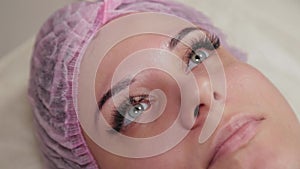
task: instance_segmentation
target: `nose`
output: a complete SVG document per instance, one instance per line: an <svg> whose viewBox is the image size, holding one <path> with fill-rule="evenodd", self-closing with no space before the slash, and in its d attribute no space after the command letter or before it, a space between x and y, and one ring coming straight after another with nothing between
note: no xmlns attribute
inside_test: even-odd
<svg viewBox="0 0 300 169"><path fill-rule="evenodd" d="M222 64L217 65L215 64L219 62L215 60L211 60L206 62L206 64L196 69L191 72L193 74L197 88L193 89L195 92L186 92L191 94L186 97L189 101L184 103L187 104L183 107L185 108L182 119L183 123L185 127L191 130L199 129L200 127L201 133L199 139L200 142L205 142L217 127L222 117L224 106L225 108L225 100L226 92L225 88L226 86L225 75L224 70Z"/></svg>
<svg viewBox="0 0 300 169"><path fill-rule="evenodd" d="M202 74L202 75L197 77L198 86L199 94L199 102L196 106L195 104L194 113L194 119L195 117L194 123L192 129L194 129L198 127L202 127L204 125L204 121L207 119L208 115L212 116L217 114L211 114L216 112L216 110L218 103L222 103L223 102L225 97L223 93L219 90L221 88L217 86L215 86L220 84L220 83L213 85L213 84L217 82L212 81L211 76L209 76L206 72L206 75Z"/></svg>

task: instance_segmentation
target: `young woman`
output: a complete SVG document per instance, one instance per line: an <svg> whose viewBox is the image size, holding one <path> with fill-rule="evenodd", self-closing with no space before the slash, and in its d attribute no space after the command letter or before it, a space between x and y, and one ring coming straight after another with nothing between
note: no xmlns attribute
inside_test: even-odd
<svg viewBox="0 0 300 169"><path fill-rule="evenodd" d="M221 32L210 23L208 19L199 12L176 2L165 0L118 0L114 1L82 2L73 4L56 12L43 26L37 38L33 55L29 93L35 116L38 134L45 159L45 163L48 168L93 168L110 169L153 168L157 169L254 168L286 168L295 169L300 168L300 126L295 114L278 90L257 70L245 62L245 56L227 44Z"/></svg>

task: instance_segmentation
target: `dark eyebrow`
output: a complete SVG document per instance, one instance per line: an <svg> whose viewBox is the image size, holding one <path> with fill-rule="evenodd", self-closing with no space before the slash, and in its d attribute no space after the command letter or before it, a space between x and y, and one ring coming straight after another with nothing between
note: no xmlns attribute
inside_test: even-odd
<svg viewBox="0 0 300 169"><path fill-rule="evenodd" d="M196 27L189 27L185 28L182 30L173 38L171 40L169 43L169 48L170 50L174 49L181 40L191 32L195 31L196 30L201 30L200 28Z"/></svg>
<svg viewBox="0 0 300 169"><path fill-rule="evenodd" d="M98 106L99 110L101 110L103 106L106 102L108 100L113 96L117 94L136 81L134 80L136 79L130 79L128 78L120 81L105 93L98 102Z"/></svg>
<svg viewBox="0 0 300 169"><path fill-rule="evenodd" d="M132 79L125 79L119 82L105 93L98 102L98 106L99 110L101 110L103 106L106 102L108 100L113 96L123 90L135 81L135 79L131 80ZM181 40L191 32L195 31L196 30L201 30L200 28L196 27L188 27L181 30L174 38L173 37L169 43L169 49L174 49Z"/></svg>

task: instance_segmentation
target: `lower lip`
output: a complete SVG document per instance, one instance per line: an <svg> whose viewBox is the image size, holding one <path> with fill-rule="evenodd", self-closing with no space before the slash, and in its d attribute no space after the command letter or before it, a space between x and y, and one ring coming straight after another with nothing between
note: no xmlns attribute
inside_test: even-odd
<svg viewBox="0 0 300 169"><path fill-rule="evenodd" d="M245 124L232 135L221 145L214 157L211 163L212 164L217 160L226 155L238 149L249 142L256 134L257 128L259 124L262 121L258 120L251 120Z"/></svg>

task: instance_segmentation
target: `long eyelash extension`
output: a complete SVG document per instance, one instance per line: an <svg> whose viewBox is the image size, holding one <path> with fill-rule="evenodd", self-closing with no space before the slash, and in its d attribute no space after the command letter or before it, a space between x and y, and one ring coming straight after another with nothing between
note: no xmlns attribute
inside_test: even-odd
<svg viewBox="0 0 300 169"><path fill-rule="evenodd" d="M192 49L194 51L198 49L203 48L209 50L214 50L219 48L220 46L220 42L219 37L213 34L205 34L207 35L203 38L197 39L192 40L191 50Z"/></svg>
<svg viewBox="0 0 300 169"><path fill-rule="evenodd" d="M131 102L130 104L130 99L126 99L119 107L114 110L113 118L113 122L112 127L115 131L120 132L121 132L122 129L125 116L125 113L129 110L130 106L132 106Z"/></svg>
<svg viewBox="0 0 300 169"><path fill-rule="evenodd" d="M115 130L111 130L114 131L121 132L123 130L123 126L124 120L126 114L132 106L136 105L136 104L140 103L146 99L147 97L148 99L148 95L140 95L138 96L130 96L130 97L125 99L120 105L120 106L115 109L113 114L112 117L113 117L112 128ZM113 133L115 132L111 132Z"/></svg>
<svg viewBox="0 0 300 169"><path fill-rule="evenodd" d="M118 111L116 110L114 111L113 120L114 118L113 123L113 129L118 132L119 132L121 131L124 119L124 116Z"/></svg>
<svg viewBox="0 0 300 169"><path fill-rule="evenodd" d="M220 40L218 36L214 34L210 35L208 35L209 40L210 39L212 46L213 44L214 49L218 49L219 48L221 44Z"/></svg>
<svg viewBox="0 0 300 169"><path fill-rule="evenodd" d="M217 35L213 34L206 33L206 35L207 36L203 37L192 39L190 44L191 44L187 49L186 53L185 54L186 57L185 58L186 62L195 54L197 49L199 49L203 48L211 51L219 48L221 44L220 41L219 37Z"/></svg>

